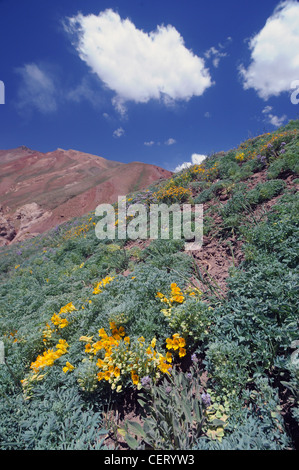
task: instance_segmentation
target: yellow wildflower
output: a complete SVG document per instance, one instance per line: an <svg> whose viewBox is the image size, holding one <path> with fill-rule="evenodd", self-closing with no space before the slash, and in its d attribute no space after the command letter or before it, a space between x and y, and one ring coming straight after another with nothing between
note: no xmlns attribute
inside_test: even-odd
<svg viewBox="0 0 299 470"><path fill-rule="evenodd" d="M93 336L88 337L86 336L81 336L79 339L79 341L90 342L92 341L93 337Z"/></svg>
<svg viewBox="0 0 299 470"><path fill-rule="evenodd" d="M65 373L69 371L72 371L75 367L67 361L66 364L65 368L64 366L63 368L63 372Z"/></svg>
<svg viewBox="0 0 299 470"><path fill-rule="evenodd" d="M135 371L133 369L131 372L131 376L133 384L136 385L139 383L139 378Z"/></svg>
<svg viewBox="0 0 299 470"><path fill-rule="evenodd" d="M87 344L86 344L85 348L85 352L88 353L92 352L93 351L92 347L90 343L89 343Z"/></svg>
<svg viewBox="0 0 299 470"><path fill-rule="evenodd" d="M179 357L184 357L186 354L186 349L184 348L179 348Z"/></svg>

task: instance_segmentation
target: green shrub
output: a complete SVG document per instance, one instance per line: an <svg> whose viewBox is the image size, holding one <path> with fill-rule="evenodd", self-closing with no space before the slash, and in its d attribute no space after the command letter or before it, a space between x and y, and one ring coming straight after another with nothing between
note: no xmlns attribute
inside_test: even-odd
<svg viewBox="0 0 299 470"><path fill-rule="evenodd" d="M283 191L286 186L285 182L282 180L277 180L273 179L264 183L258 183L255 188L247 193L246 196L248 203L251 207L255 207L257 205L267 201L278 195Z"/></svg>
<svg viewBox="0 0 299 470"><path fill-rule="evenodd" d="M210 187L202 191L194 200L195 203L199 204L210 201L211 199L220 194L221 194L222 190L226 189L229 184L228 180L223 180L212 184Z"/></svg>
<svg viewBox="0 0 299 470"><path fill-rule="evenodd" d="M205 353L205 362L209 373L212 377L217 387L223 388L230 394L238 395L242 389L246 387L250 379L250 366L251 352L248 345L243 345L236 341L217 341L209 343L209 344Z"/></svg>

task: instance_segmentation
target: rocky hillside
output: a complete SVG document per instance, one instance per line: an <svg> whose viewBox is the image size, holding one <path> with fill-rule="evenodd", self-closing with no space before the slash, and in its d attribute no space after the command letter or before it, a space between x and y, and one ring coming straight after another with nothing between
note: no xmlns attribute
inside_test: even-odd
<svg viewBox="0 0 299 470"><path fill-rule="evenodd" d="M166 239L138 238L117 236L113 239L99 240L94 231L100 219L93 210L35 238L0 248L0 354L0 450L100 450L119 451L146 450L150 452L187 450L201 460L200 450L299 450L299 432L298 244L299 236L299 121L291 121L282 128L247 140L231 150L212 155L201 164L186 169L127 196L128 205L142 202L147 209L154 203L177 204L183 209L185 203L203 205L203 244L200 250L185 251L185 240L190 241L190 234L179 240L171 235Z"/></svg>
<svg viewBox="0 0 299 470"><path fill-rule="evenodd" d="M23 146L14 149L0 151L0 246L30 238L46 231L74 217L80 216L95 208L99 204L105 202L112 203L117 200L118 195L125 195L135 190L139 190L158 180L171 176L171 172L156 166L138 162L122 163L105 159L101 157L73 150L58 149L52 152L42 153Z"/></svg>

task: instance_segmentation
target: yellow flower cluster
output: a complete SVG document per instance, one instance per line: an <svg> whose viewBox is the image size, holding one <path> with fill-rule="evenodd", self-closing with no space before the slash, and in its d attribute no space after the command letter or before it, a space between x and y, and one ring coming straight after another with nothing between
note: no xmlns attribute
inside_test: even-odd
<svg viewBox="0 0 299 470"><path fill-rule="evenodd" d="M61 307L59 314L59 315L63 313L68 313L72 311L76 311L77 310L73 304L72 302L71 302L67 304L63 307Z"/></svg>
<svg viewBox="0 0 299 470"><path fill-rule="evenodd" d="M62 318L58 315L55 312L51 318L51 322L56 326L58 326L58 328L63 328L68 325L68 320L66 318Z"/></svg>
<svg viewBox="0 0 299 470"><path fill-rule="evenodd" d="M85 222L83 222L80 226L74 227L73 227L69 230L63 234L63 240L67 240L76 238L81 236L86 237L86 233L88 233L95 226L95 222L92 222L92 217L88 217L90 218Z"/></svg>
<svg viewBox="0 0 299 470"><path fill-rule="evenodd" d="M235 160L242 161L243 161L245 157L244 152L240 152L242 153L237 154L235 158L237 159Z"/></svg>
<svg viewBox="0 0 299 470"><path fill-rule="evenodd" d="M190 190L180 186L172 186L168 187L169 186L166 187L161 189L153 194L153 197L157 199L158 201L167 202L171 202L175 201L180 202L186 201L192 194Z"/></svg>
<svg viewBox="0 0 299 470"><path fill-rule="evenodd" d="M171 295L168 299L163 293L159 292L157 293L156 297L160 298L161 302L163 302L167 304L168 304L170 308L174 302L179 303L183 303L185 299L185 298L181 290L177 285L176 283L172 283L170 287L171 289Z"/></svg>
<svg viewBox="0 0 299 470"><path fill-rule="evenodd" d="M64 314L68 313L72 311L77 310L73 304L72 302L71 302L66 305L60 308L59 314L54 313L51 319L52 324L60 329L61 329L67 326L69 322L66 318L62 318L61 315ZM50 339L54 330L53 330L49 324L47 324L45 329L43 333L44 337L44 342L45 342Z"/></svg>
<svg viewBox="0 0 299 470"><path fill-rule="evenodd" d="M51 324L47 323L45 328L43 331L43 341L46 345L48 341L49 342L54 332L65 327L69 324L68 320L66 318L62 318L61 315L67 313L77 310L73 304L72 302L71 302L60 308L59 314L54 313L51 318L51 320L52 326ZM54 326L56 328L53 328L53 324Z"/></svg>
<svg viewBox="0 0 299 470"><path fill-rule="evenodd" d="M267 150L268 146L269 145L273 145L273 143L279 139L287 137L292 135L296 135L298 131L297 129L293 131L288 131L281 133L280 133L273 135L272 136L259 150L260 153Z"/></svg>
<svg viewBox="0 0 299 470"><path fill-rule="evenodd" d="M205 168L204 164L196 165L191 166L187 171L194 177L198 178L199 179L211 181L215 179L217 175L218 171L218 162L215 162L213 166L210 168Z"/></svg>
<svg viewBox="0 0 299 470"><path fill-rule="evenodd" d="M67 361L66 364L65 368L64 366L63 368L63 372L66 373L66 372L74 370L74 366Z"/></svg>
<svg viewBox="0 0 299 470"><path fill-rule="evenodd" d="M24 394L25 399L30 399L31 391L35 382L40 381L44 378L45 374L40 373L47 367L51 367L55 362L58 359L68 352L67 349L69 346L65 339L60 339L56 346L55 345L56 350L52 349L49 349L42 354L37 357L35 361L31 363L30 367L31 371L27 375L21 382ZM75 368L67 361L66 366L63 368L64 372Z"/></svg>
<svg viewBox="0 0 299 470"><path fill-rule="evenodd" d="M55 347L56 347L56 350L52 349L49 349L42 354L43 355L39 355L35 361L31 363L30 368L36 373L45 368L45 367L52 366L56 360L62 356L63 355L67 353L67 349L69 346L66 340L60 339L58 343Z"/></svg>
<svg viewBox="0 0 299 470"><path fill-rule="evenodd" d="M164 309L161 310L163 314L167 317L171 317L171 311L173 306L183 303L186 299L187 294L188 295L192 297L196 295L197 294L193 291L195 290L196 291L198 296L202 296L202 292L198 289L194 289L188 288L186 289L185 293L183 293L176 283L172 283L170 287L170 297L166 297L163 293L159 292L157 293L156 297L158 297L161 301L162 302L168 305L168 308Z"/></svg>
<svg viewBox="0 0 299 470"><path fill-rule="evenodd" d="M132 343L130 337L126 336L123 326L116 327L115 322L110 322L111 335L107 334L104 328L99 329L99 336L101 339L91 344L92 337L81 336L80 341L88 341L85 347L85 352L97 358L97 366L100 370L97 375L98 382L104 380L110 383L112 389L116 389L117 393L121 391L123 382L129 379L139 390L141 387L141 379L145 376L158 377L160 372L168 374L171 368L172 356L169 352L164 356L156 350L156 340L154 337L149 345L145 345L145 340L142 336Z"/></svg>
<svg viewBox="0 0 299 470"><path fill-rule="evenodd" d="M178 334L176 333L177 334L173 334L172 339L171 338L167 338L166 341L166 348L170 350L172 349L175 351L177 351L178 349L179 355L180 357L184 357L186 354L186 348L185 350L186 343L185 339Z"/></svg>
<svg viewBox="0 0 299 470"><path fill-rule="evenodd" d="M102 292L102 288L101 290L102 286L103 288L108 284L115 278L113 277L107 276L99 282L97 283L93 291L93 294L98 294Z"/></svg>
<svg viewBox="0 0 299 470"><path fill-rule="evenodd" d="M268 151L268 146L271 145L278 140L294 136L298 133L298 129L293 129L295 130L287 131L271 135L270 133L263 134L253 139L249 139L245 142L242 143L239 147L242 151L241 153L237 153L236 160L241 161L246 161L254 159L260 154L264 154ZM258 140L259 138L261 142L260 145L256 150L252 150L252 146L256 140ZM245 152L247 152L245 156Z"/></svg>

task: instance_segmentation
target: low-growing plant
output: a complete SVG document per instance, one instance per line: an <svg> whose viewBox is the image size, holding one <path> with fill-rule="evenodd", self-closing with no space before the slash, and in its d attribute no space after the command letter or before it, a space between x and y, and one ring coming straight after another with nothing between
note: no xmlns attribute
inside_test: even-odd
<svg viewBox="0 0 299 470"><path fill-rule="evenodd" d="M213 378L214 386L224 388L231 394L239 395L241 389L246 387L251 379L250 373L249 362L251 355L250 348L235 341L229 341L218 341L212 342L208 345L205 356L205 361L208 372Z"/></svg>
<svg viewBox="0 0 299 470"><path fill-rule="evenodd" d="M94 409L91 404L85 403L78 393L77 388L72 386L61 390L47 390L41 387L40 396L31 402L24 402L20 395L12 396L6 401L0 400L1 434L0 449L5 450L101 450L107 449L104 443L104 437L107 431L103 426L102 412Z"/></svg>
<svg viewBox="0 0 299 470"><path fill-rule="evenodd" d="M205 405L202 397L203 393L203 389L200 383L199 371L192 367L190 372L186 373L173 369L170 375L158 384L153 384L149 381L146 390L139 395L139 402L144 410L144 416L142 419L142 424L130 421L125 422L124 426L120 430L130 448L135 449L141 448L145 449L164 450L178 450L191 449L193 445L203 432L204 426L206 421L205 412ZM223 425L223 421L215 418L212 425Z"/></svg>

